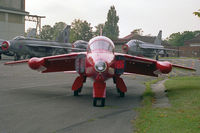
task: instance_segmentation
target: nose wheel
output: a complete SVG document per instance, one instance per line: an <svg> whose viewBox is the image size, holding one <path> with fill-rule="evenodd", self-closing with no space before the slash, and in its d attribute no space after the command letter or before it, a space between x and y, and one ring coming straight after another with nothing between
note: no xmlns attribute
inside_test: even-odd
<svg viewBox="0 0 200 133"><path fill-rule="evenodd" d="M79 89L74 91L74 96L78 96L82 89L82 87L80 88Z"/></svg>
<svg viewBox="0 0 200 133"><path fill-rule="evenodd" d="M105 98L94 98L93 101L93 106L98 107L104 107L105 105Z"/></svg>

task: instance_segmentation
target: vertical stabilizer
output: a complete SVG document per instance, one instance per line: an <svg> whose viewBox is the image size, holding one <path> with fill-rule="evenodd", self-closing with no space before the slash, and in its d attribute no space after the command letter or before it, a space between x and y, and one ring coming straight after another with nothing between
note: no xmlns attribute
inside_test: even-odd
<svg viewBox="0 0 200 133"><path fill-rule="evenodd" d="M35 28L33 28L28 32L27 37L34 38L36 38L36 32L37 32Z"/></svg>
<svg viewBox="0 0 200 133"><path fill-rule="evenodd" d="M68 43L69 41L70 30L71 26L69 25L67 25L62 32L61 31L57 37L56 36L56 41L64 43Z"/></svg>
<svg viewBox="0 0 200 133"><path fill-rule="evenodd" d="M159 45L161 45L162 41L162 30L160 30L154 42L154 44Z"/></svg>

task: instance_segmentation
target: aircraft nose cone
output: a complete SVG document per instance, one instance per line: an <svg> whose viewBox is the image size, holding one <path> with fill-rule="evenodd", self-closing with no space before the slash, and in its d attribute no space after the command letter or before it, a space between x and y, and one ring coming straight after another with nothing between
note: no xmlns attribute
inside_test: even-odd
<svg viewBox="0 0 200 133"><path fill-rule="evenodd" d="M107 68L107 64L103 61L99 61L95 63L95 70L98 72L104 72Z"/></svg>
<svg viewBox="0 0 200 133"><path fill-rule="evenodd" d="M9 43L10 42L4 41L2 44L2 50L5 50L3 51L8 50L9 46L10 46Z"/></svg>

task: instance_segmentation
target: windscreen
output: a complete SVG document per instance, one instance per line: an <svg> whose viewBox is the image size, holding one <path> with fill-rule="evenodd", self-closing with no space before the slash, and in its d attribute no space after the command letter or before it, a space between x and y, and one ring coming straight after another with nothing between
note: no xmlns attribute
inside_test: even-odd
<svg viewBox="0 0 200 133"><path fill-rule="evenodd" d="M91 51L98 50L104 50L108 51L113 52L113 48L111 44L108 42L104 40L97 40L99 41L94 41L94 42L90 44L90 49Z"/></svg>

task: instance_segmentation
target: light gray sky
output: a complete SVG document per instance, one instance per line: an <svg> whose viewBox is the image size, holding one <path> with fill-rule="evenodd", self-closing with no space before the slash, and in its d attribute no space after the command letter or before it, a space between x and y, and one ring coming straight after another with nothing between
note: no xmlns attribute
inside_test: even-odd
<svg viewBox="0 0 200 133"><path fill-rule="evenodd" d="M107 13L111 5L114 5L117 11L117 15L119 16L119 23L120 37L123 37L129 34L135 29L142 28L144 32L144 35L150 34L154 36L157 35L159 30L163 30L163 38L167 37L172 33L178 32L182 32L187 30L192 31L196 30L200 30L200 19L192 13L200 8L200 0L26 0L26 11L30 12L31 15L37 15L46 16L46 18L42 20L42 25L53 25L57 22L63 21L69 25L75 19L87 20L87 22L91 23L91 26L95 26L100 23L104 23L106 20ZM26 25L26 29L30 27L34 28L35 24L29 22Z"/></svg>

